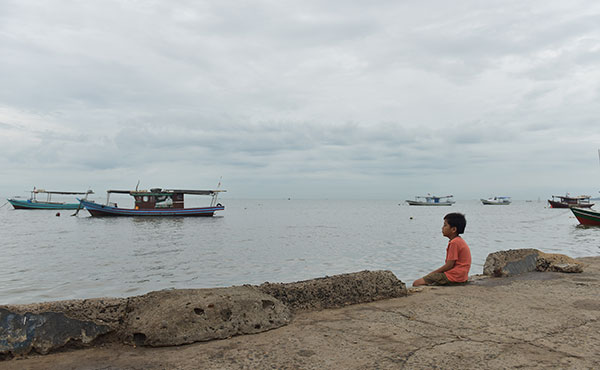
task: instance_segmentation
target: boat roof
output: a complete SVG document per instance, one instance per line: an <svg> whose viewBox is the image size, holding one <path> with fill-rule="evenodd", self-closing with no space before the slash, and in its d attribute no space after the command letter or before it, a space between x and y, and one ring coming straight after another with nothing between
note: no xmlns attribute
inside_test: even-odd
<svg viewBox="0 0 600 370"><path fill-rule="evenodd" d="M556 197L564 199L588 199L592 197L588 195L571 196L567 195L566 196L558 195L554 195L551 197Z"/></svg>
<svg viewBox="0 0 600 370"><path fill-rule="evenodd" d="M454 196L452 195L440 196L428 195L426 196L416 196L416 198L438 198L436 199L443 198L449 198Z"/></svg>
<svg viewBox="0 0 600 370"><path fill-rule="evenodd" d="M107 193L113 193L128 194L133 196L138 195L153 195L158 196L176 194L207 195L212 195L216 193L222 192L226 192L226 190L203 190L181 189L166 189L154 188L149 190L107 190Z"/></svg>
<svg viewBox="0 0 600 370"><path fill-rule="evenodd" d="M93 194L95 193L91 190L89 190L85 192L76 192L56 191L47 191L44 189L37 189L32 191L34 193L41 193L54 194L73 195L78 195Z"/></svg>

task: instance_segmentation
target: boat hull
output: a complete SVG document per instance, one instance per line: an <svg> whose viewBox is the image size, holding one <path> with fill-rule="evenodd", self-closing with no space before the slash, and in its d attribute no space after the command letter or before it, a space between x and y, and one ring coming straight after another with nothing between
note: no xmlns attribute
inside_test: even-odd
<svg viewBox="0 0 600 370"><path fill-rule="evenodd" d="M212 217L216 211L220 211L224 210L224 206L220 205L213 207L187 208L176 209L172 208L162 209L128 209L109 206L81 200L81 204L92 216L97 217L158 217L173 216L196 217Z"/></svg>
<svg viewBox="0 0 600 370"><path fill-rule="evenodd" d="M406 200L407 203L412 206L450 206L456 202L440 202L436 203L432 202L424 202L416 201Z"/></svg>
<svg viewBox="0 0 600 370"><path fill-rule="evenodd" d="M590 208L595 204L590 203L578 204L575 203L571 204L564 203L551 200L548 200L549 204L550 204L551 208L574 208L572 207L579 208Z"/></svg>
<svg viewBox="0 0 600 370"><path fill-rule="evenodd" d="M67 210L76 209L80 206L79 203L62 203L34 202L27 200L8 199L8 202L16 209L32 209L39 210L43 209L50 210Z"/></svg>
<svg viewBox="0 0 600 370"><path fill-rule="evenodd" d="M584 209L572 207L571 210L580 223L581 225L592 226L600 226L600 212L593 211L588 209Z"/></svg>

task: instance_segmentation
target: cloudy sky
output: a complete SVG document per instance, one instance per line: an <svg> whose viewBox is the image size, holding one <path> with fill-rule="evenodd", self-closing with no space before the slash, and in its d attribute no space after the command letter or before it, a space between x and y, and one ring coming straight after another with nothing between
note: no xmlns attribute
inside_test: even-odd
<svg viewBox="0 0 600 370"><path fill-rule="evenodd" d="M522 200L570 192L598 195L600 188L600 2L594 1L303 1L216 1L116 0L94 1L0 0L0 195L22 194L34 186L63 190L133 188L139 179L142 187L214 188L221 177L230 198L375 198L400 200L427 193L453 194L460 200L507 194Z"/></svg>

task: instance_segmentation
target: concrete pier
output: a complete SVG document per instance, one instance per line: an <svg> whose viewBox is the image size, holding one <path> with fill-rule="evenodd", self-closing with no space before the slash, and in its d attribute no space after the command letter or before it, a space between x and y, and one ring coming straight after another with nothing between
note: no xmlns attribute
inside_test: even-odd
<svg viewBox="0 0 600 370"><path fill-rule="evenodd" d="M149 347L116 342L99 343L93 347L52 353L45 355L29 354L0 362L1 369L41 369L52 368L75 369L199 369L245 369L249 368L310 369L352 369L375 368L383 369L446 368L533 368L554 369L577 368L600 368L600 256L575 259L584 268L582 273L541 272L535 271L504 277L474 276L469 284L463 286L412 288L407 296L320 310L294 310L290 322L277 328L251 335L240 335L218 340L168 347Z"/></svg>

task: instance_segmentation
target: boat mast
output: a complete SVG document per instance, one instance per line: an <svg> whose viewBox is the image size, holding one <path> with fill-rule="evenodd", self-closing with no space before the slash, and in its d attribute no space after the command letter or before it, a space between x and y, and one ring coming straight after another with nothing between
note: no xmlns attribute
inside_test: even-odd
<svg viewBox="0 0 600 370"><path fill-rule="evenodd" d="M217 203L218 193L219 193L219 189L221 185L222 176L221 176L218 183L216 190L216 191L213 192L211 201L210 206L210 207L214 207Z"/></svg>

